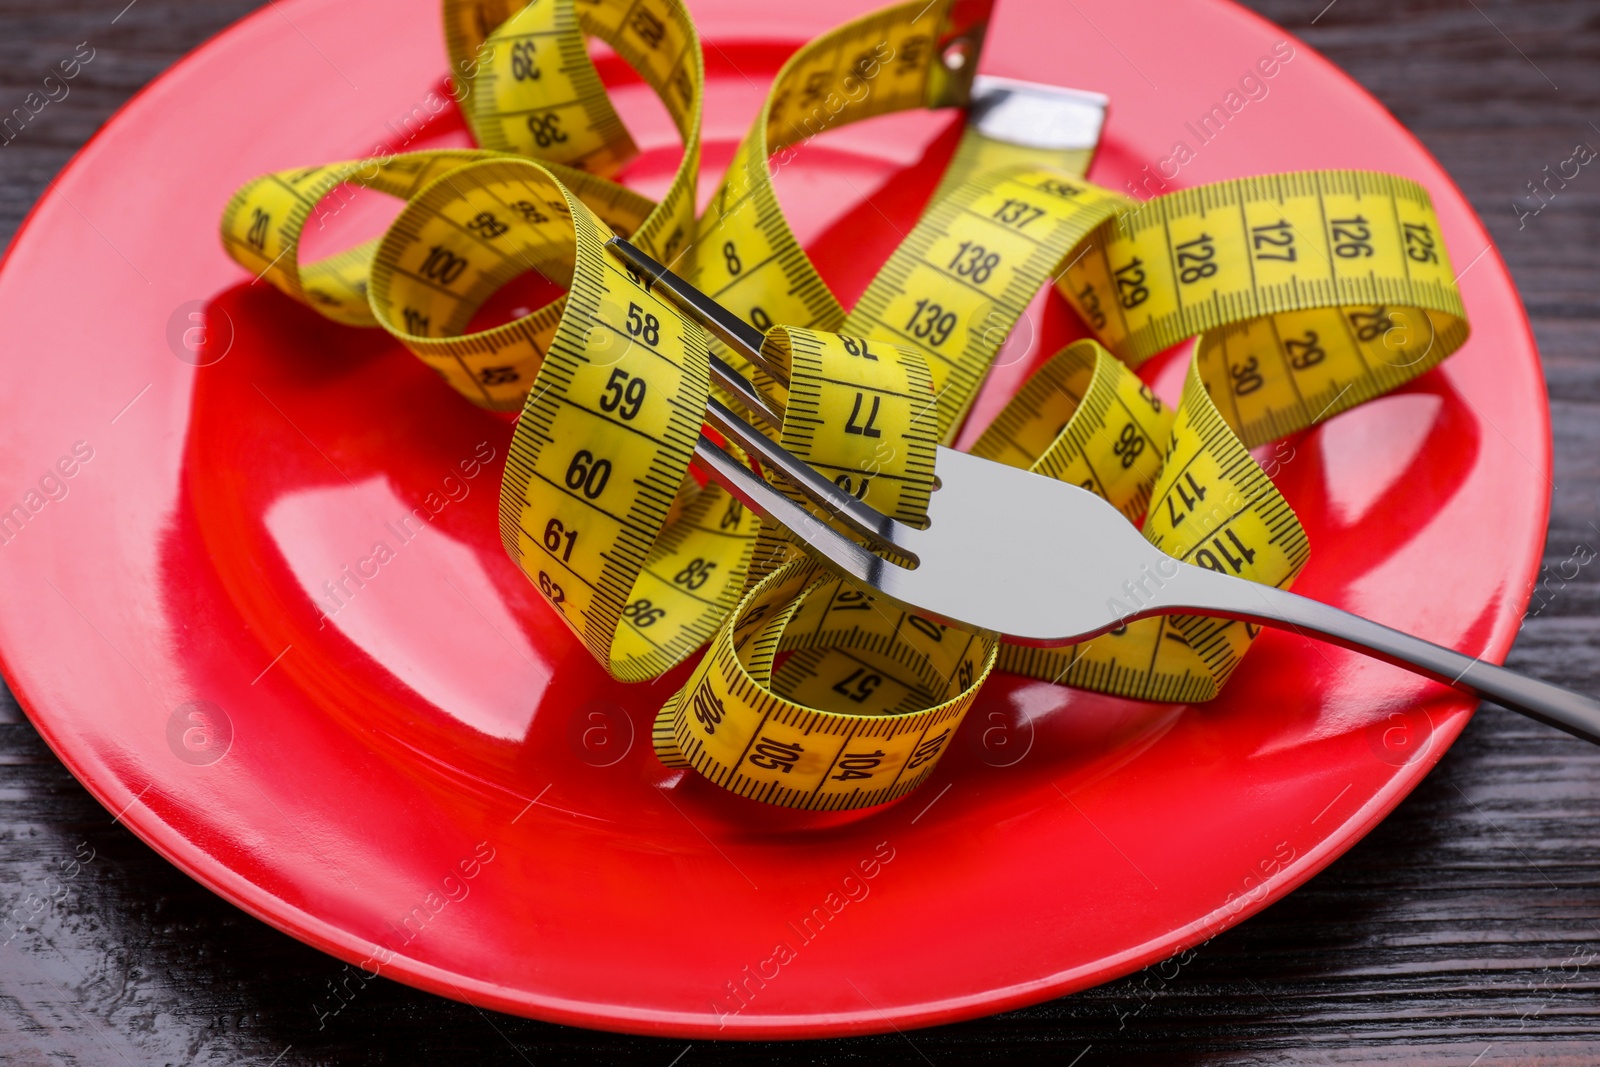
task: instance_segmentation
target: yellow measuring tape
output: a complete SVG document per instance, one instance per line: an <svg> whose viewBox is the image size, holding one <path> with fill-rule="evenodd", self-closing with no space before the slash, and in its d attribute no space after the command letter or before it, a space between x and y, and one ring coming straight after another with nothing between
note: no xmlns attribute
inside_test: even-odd
<svg viewBox="0 0 1600 1067"><path fill-rule="evenodd" d="M651 680L710 642L689 681L660 711L653 734L657 756L748 797L799 808L842 809L882 803L913 789L931 773L988 673L997 668L1144 700L1195 701L1216 695L1255 636L1245 623L1164 615L1062 650L1027 649L915 615L827 572L689 466L710 386L708 336L602 249L611 233L624 234L766 333L766 357L789 374L787 387L744 367L785 416L777 440L865 502L906 522L922 522L934 484L933 448L959 431L995 354L1038 290L1054 283L1096 335L1053 356L979 437L974 452L1099 492L1174 558L1286 587L1308 558L1305 532L1248 449L1321 421L1426 372L1465 342L1467 324L1428 194L1409 180L1365 172L1305 172L1220 183L1137 203L1084 181L1096 129L1055 137L1038 117L1083 115L1044 93L1028 112L1028 88L973 82L989 14L986 0L900 3L841 27L801 48L784 67L703 216L694 215L704 74L697 32L676 0L445 0L445 25L463 110L483 150L422 152L267 175L241 188L223 215L224 246L243 266L340 323L386 328L474 404L521 411L503 481L500 528L508 552L614 677ZM849 313L833 297L789 229L770 175L811 136L860 120L913 107L968 107L968 129L923 216ZM684 162L657 204L610 180L637 150L611 106L586 48L591 35L611 45L659 95L684 139ZM354 184L407 201L383 238L317 263L299 263L298 241L330 197ZM507 281L531 270L567 289L567 296L508 324L473 332L472 318ZM1197 336L1181 403L1171 410L1132 372L1145 358ZM1136 578L1126 585L1130 614L1143 593Z"/></svg>

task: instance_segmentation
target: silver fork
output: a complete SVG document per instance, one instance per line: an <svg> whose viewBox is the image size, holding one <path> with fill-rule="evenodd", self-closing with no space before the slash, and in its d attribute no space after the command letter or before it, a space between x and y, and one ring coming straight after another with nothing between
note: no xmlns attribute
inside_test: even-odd
<svg viewBox="0 0 1600 1067"><path fill-rule="evenodd" d="M1148 543L1114 506L1077 486L946 448L938 447L927 528L915 529L869 508L763 435L715 397L706 411L711 424L872 545L910 564L904 567L836 532L778 491L702 433L695 454L716 480L749 507L787 529L821 562L907 608L956 625L996 632L1012 642L1039 647L1067 645L1106 633L1137 619L1172 613L1236 619L1310 635L1362 652L1509 708L1592 742L1600 743L1600 703L1302 596L1175 560ZM782 383L786 375L761 355L762 334L619 237L609 244L628 265L722 342ZM713 355L712 377L756 418L776 428L782 418L739 373ZM995 551L995 532L1004 530L1005 551Z"/></svg>

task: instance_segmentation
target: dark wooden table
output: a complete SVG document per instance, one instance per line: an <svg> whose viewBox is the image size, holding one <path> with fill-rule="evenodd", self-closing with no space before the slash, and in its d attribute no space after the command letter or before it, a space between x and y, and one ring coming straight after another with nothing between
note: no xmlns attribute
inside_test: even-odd
<svg viewBox="0 0 1600 1067"><path fill-rule="evenodd" d="M0 692L0 909L0 1064L618 1063L1049 1062L1063 1067L1108 1064L1600 1064L1600 751L1494 707L1485 707L1431 776L1374 833L1290 898L1209 943L1169 981L1154 969L1077 996L976 1022L901 1035L807 1044L719 1045L609 1035L491 1014L381 980L322 1026L313 1010L341 965L236 910L173 868L110 818L55 759L4 690ZM1512 652L1511 666L1581 690L1600 693L1600 603L1594 566L1563 582L1556 570L1582 545L1600 551L1600 212L1600 173L1585 168L1539 215L1519 221L1512 204L1581 142L1600 143L1600 3L1584 0L1317 0L1250 0L1250 5L1322 50L1381 98L1437 155L1481 213L1518 281L1543 353L1554 413L1556 494L1545 559L1552 581ZM116 0L0 0L0 113L33 89L46 69L87 39L96 52L69 92L0 152L0 241L6 241L47 182L117 105L188 50L256 5L256 0Z"/></svg>

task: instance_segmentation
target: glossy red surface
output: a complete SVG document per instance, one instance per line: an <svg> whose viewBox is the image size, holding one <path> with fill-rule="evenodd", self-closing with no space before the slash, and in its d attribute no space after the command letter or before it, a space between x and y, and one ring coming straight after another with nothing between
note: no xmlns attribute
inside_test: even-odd
<svg viewBox="0 0 1600 1067"><path fill-rule="evenodd" d="M895 806L849 816L790 813L744 801L652 759L647 725L678 678L632 688L609 682L502 553L493 519L509 424L470 407L381 334L336 327L244 275L221 254L214 223L232 188L259 172L394 148L465 142L451 112L406 143L408 124L446 69L433 0L295 0L263 9L161 78L108 125L42 199L0 271L2 504L9 508L81 441L72 474L1 549L0 647L7 677L53 748L111 812L184 870L258 917L369 970L483 1006L589 1026L696 1036L801 1036L901 1029L998 1011L1102 982L1193 945L1301 884L1390 811L1466 724L1470 701L1390 667L1289 635L1266 634L1220 700L1201 707L1141 705L1006 676L992 681L932 783ZM1179 174L1183 185L1271 170L1363 166L1416 177L1435 194L1475 336L1440 372L1278 447L1279 482L1310 530L1314 554L1298 590L1497 661L1512 641L1545 532L1550 439L1541 376L1526 321L1502 263L1451 182L1380 106L1302 45L1294 57ZM1173 142L1285 35L1224 2L1000 0L986 70L1109 92L1115 105L1095 177L1114 187L1171 153ZM853 299L917 213L951 144L951 115L909 115L830 135L778 176L779 194L840 295ZM695 0L710 69L707 171L723 166L786 52L859 7L841 0L761 7L736 0ZM629 178L659 191L677 155L669 126L636 79L606 62L622 110L646 149ZM991 413L1029 368L1077 328L1054 296L1036 304L980 409ZM379 224L358 204L317 237L335 243ZM1176 353L1151 370L1170 397L1184 366ZM189 313L203 310L208 333L197 368Z"/></svg>

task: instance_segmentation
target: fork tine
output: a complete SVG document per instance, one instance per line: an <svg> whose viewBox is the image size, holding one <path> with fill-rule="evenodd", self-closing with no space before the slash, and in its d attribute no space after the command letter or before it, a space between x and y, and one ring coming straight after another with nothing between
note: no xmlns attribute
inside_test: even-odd
<svg viewBox="0 0 1600 1067"><path fill-rule="evenodd" d="M915 564L918 557L906 543L916 532L856 499L754 428L714 396L707 405L707 421L855 532ZM688 317L694 319L785 386L788 377L770 365L760 351L761 334L690 284L620 237L606 242L629 266L648 275ZM713 354L710 367L716 380L754 414L776 428L782 428L782 415L772 410L750 382ZM752 503L752 507L783 525L805 541L805 533L774 516L768 508ZM810 524L819 525L803 511L799 512Z"/></svg>
<svg viewBox="0 0 1600 1067"><path fill-rule="evenodd" d="M789 384L787 377L776 371L761 353L762 335L624 239L615 237L606 243L633 269L648 276L652 285L659 284L674 304L785 387ZM782 429L782 413L773 408L754 386L725 361L713 353L710 357L712 375L719 385L755 416L774 429Z"/></svg>
<svg viewBox="0 0 1600 1067"><path fill-rule="evenodd" d="M810 549L838 570L870 586L876 586L881 571L893 565L820 522L702 434L695 448L695 455L708 469L716 481L746 505L788 530Z"/></svg>
<svg viewBox="0 0 1600 1067"><path fill-rule="evenodd" d="M764 335L623 238L614 237L606 242L617 255L637 271L646 275L688 315L697 321L716 337L785 388L790 384L787 373L767 359L762 352Z"/></svg>
<svg viewBox="0 0 1600 1067"><path fill-rule="evenodd" d="M710 357L712 376L719 385L730 394L748 411L774 430L781 431L783 419L782 414L774 409L752 384L724 361L712 353Z"/></svg>
<svg viewBox="0 0 1600 1067"><path fill-rule="evenodd" d="M854 531L882 548L890 550L916 563L916 552L905 543L916 534L913 530L857 500L803 462L737 417L738 416L714 397L709 401L706 414L708 422L781 476L802 493ZM801 531L793 531L803 538Z"/></svg>

